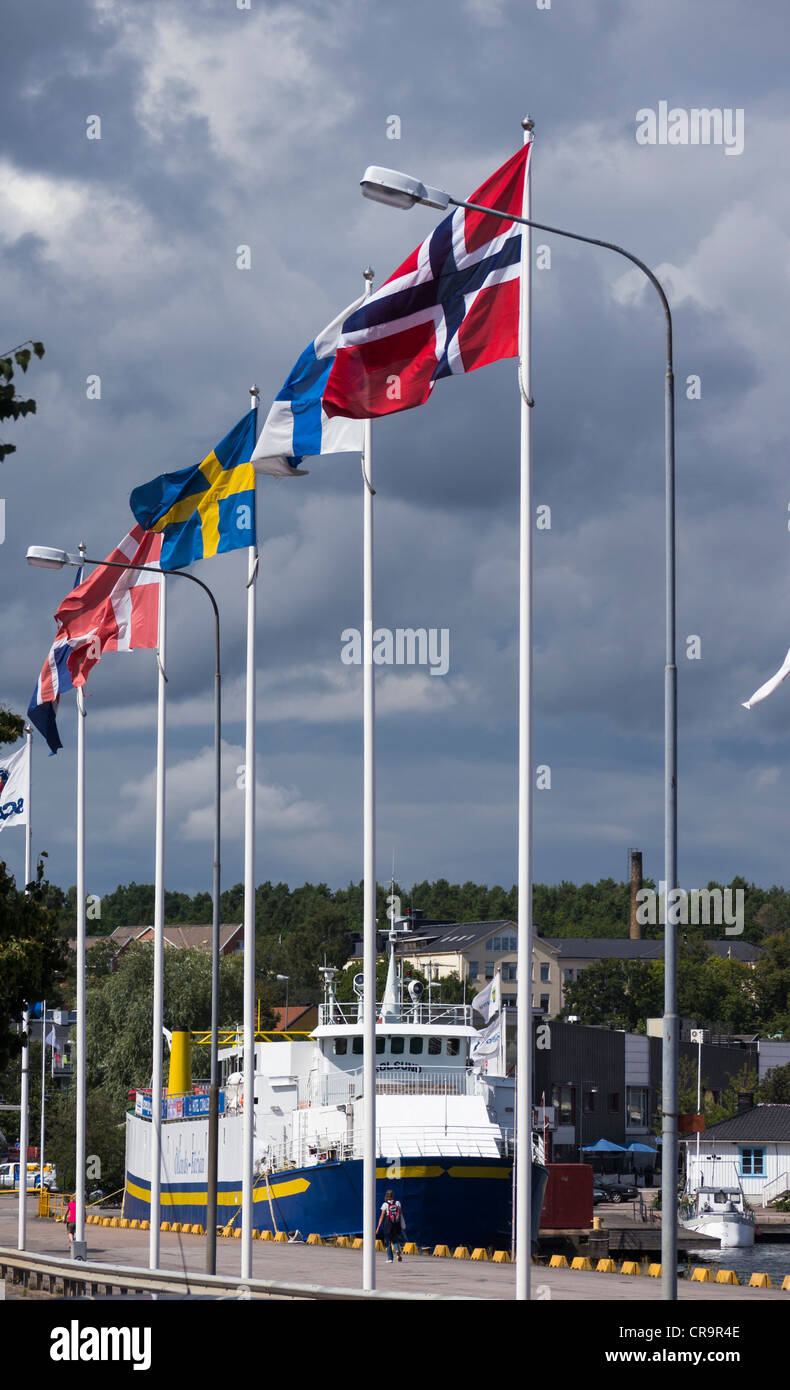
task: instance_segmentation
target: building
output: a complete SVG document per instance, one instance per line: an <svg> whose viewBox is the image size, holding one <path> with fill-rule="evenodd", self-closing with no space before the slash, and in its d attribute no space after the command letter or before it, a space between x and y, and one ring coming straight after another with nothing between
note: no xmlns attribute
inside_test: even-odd
<svg viewBox="0 0 790 1390"><path fill-rule="evenodd" d="M753 1205L766 1206L776 1199L790 1196L790 1104L743 1104L736 1115L709 1128L700 1135L698 1162L696 1138L686 1141L689 1186L693 1191L698 1187L741 1187L745 1196Z"/></svg>
<svg viewBox="0 0 790 1390"><path fill-rule="evenodd" d="M93 947L110 944L114 947L113 970L117 969L119 959L134 942L154 942L154 925L139 926L117 927L110 935L86 937L86 952ZM212 943L212 924L200 925L164 925L164 945L178 949L200 949L210 954ZM243 952L244 925L220 924L220 956L228 956ZM76 951L76 939L71 939L69 943L72 950Z"/></svg>

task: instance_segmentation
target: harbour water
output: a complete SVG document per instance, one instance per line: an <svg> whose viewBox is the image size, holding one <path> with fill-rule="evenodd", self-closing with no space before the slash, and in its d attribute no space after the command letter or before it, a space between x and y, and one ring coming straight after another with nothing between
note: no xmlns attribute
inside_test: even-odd
<svg viewBox="0 0 790 1390"><path fill-rule="evenodd" d="M785 1275L790 1274L790 1242L758 1242L752 1248L734 1248L718 1251L707 1249L697 1252L689 1251L689 1264L691 1268L708 1266L714 1275L718 1269L734 1270L740 1283L748 1283L751 1274L755 1272L769 1273L774 1287L780 1287Z"/></svg>

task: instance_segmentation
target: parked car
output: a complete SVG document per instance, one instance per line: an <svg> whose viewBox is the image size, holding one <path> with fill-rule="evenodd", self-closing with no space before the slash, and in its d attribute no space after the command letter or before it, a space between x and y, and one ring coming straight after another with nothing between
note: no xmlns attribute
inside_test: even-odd
<svg viewBox="0 0 790 1390"><path fill-rule="evenodd" d="M18 1189L19 1185L20 1169L19 1163L7 1162L0 1165L0 1188L11 1188ZM28 1162L27 1169L27 1187L39 1190L41 1183L41 1174L38 1165ZM56 1173L54 1167L45 1164L44 1173L44 1187L52 1191L56 1186Z"/></svg>
<svg viewBox="0 0 790 1390"><path fill-rule="evenodd" d="M596 1180L596 1188L604 1193L602 1200L613 1203L636 1200L640 1195L638 1187L630 1181L621 1181L616 1178L604 1178Z"/></svg>
<svg viewBox="0 0 790 1390"><path fill-rule="evenodd" d="M603 1189L596 1185L593 1189L593 1204L596 1205L600 1203L609 1201L609 1194Z"/></svg>

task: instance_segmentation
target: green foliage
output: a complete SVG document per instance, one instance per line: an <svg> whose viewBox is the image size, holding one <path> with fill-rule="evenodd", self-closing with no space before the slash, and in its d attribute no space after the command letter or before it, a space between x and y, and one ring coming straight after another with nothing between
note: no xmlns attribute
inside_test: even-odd
<svg viewBox="0 0 790 1390"><path fill-rule="evenodd" d="M768 1104L790 1104L790 1064L771 1069L757 1088L755 1099L757 1103Z"/></svg>
<svg viewBox="0 0 790 1390"><path fill-rule="evenodd" d="M55 914L46 904L48 886L43 878L43 863L40 859L35 880L29 885L29 893L16 889L14 878L8 874L5 863L0 862L0 1069L21 1051L21 1037L12 1026L21 1022L25 1003L55 997L64 974L67 950L58 935Z"/></svg>
<svg viewBox="0 0 790 1390"><path fill-rule="evenodd" d="M566 987L564 1015L577 1015L583 1024L609 1024L633 1032L645 1032L645 1018L662 1013L663 987L663 964L659 962L641 962L610 960L602 960L594 963L579 973L578 978Z"/></svg>
<svg viewBox="0 0 790 1390"><path fill-rule="evenodd" d="M115 973L92 980L87 990L86 1031L87 1075L89 1088L102 1088L113 1101L125 1105L128 1089L149 1084L152 1070L153 946L148 943L135 943L125 952ZM164 949L164 1023L167 1028L207 1029L211 1022L211 955L200 950ZM219 1026L233 1027L243 1014L243 958L233 955L220 961Z"/></svg>
<svg viewBox="0 0 790 1390"><path fill-rule="evenodd" d="M26 373L33 352L39 360L44 356L45 350L42 342L29 340L29 344L24 342L0 357L0 420L11 419L16 420L36 412L36 402L33 398L23 399L17 395L14 374L15 367ZM16 452L16 446L0 442L0 463L8 455Z"/></svg>
<svg viewBox="0 0 790 1390"><path fill-rule="evenodd" d="M13 743L24 734L25 720L11 711L4 705L0 704L0 745Z"/></svg>
<svg viewBox="0 0 790 1390"><path fill-rule="evenodd" d="M106 1192L116 1192L123 1187L125 1179L125 1111L114 1096L101 1087L86 1091L86 1194L99 1185ZM72 1193L75 1187L76 1088L58 1094L47 1112L46 1160L56 1166L58 1191Z"/></svg>

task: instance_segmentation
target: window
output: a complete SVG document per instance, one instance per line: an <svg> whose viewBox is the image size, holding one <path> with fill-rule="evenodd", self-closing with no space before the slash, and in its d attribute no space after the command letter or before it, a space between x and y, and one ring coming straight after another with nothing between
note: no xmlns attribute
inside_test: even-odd
<svg viewBox="0 0 790 1390"><path fill-rule="evenodd" d="M493 943L492 948L494 952L498 952L502 950L501 939L500 937L493 937Z"/></svg>
<svg viewBox="0 0 790 1390"><path fill-rule="evenodd" d="M620 1107L620 1094L617 1092L613 1092L608 1094L608 1111L611 1113L619 1113Z"/></svg>
<svg viewBox="0 0 790 1390"><path fill-rule="evenodd" d="M354 1037L352 1040L352 1052L357 1055L361 1055L363 1052L363 1037Z"/></svg>
<svg viewBox="0 0 790 1390"><path fill-rule="evenodd" d="M595 1112L596 1094L596 1089L583 1088L583 1113L590 1114Z"/></svg>
<svg viewBox="0 0 790 1390"><path fill-rule="evenodd" d="M647 1129L649 1120L649 1093L647 1088L635 1087L628 1087L626 1094L626 1129L636 1128Z"/></svg>
<svg viewBox="0 0 790 1390"><path fill-rule="evenodd" d="M429 1055L438 1055L441 1051L441 1038L434 1036L430 1036L428 1042L428 1051Z"/></svg>
<svg viewBox="0 0 790 1390"><path fill-rule="evenodd" d="M409 1054L416 1055L423 1053L423 1037L411 1037L409 1040Z"/></svg>
<svg viewBox="0 0 790 1390"><path fill-rule="evenodd" d="M574 982L575 972L573 969L563 969L562 973L563 985L566 986Z"/></svg>
<svg viewBox="0 0 790 1390"><path fill-rule="evenodd" d="M741 1170L740 1175L744 1177L750 1177L765 1176L765 1148L746 1147L740 1149Z"/></svg>
<svg viewBox="0 0 790 1390"><path fill-rule="evenodd" d="M447 1038L447 1054L450 1056L457 1056L460 1049L460 1040L456 1038Z"/></svg>
<svg viewBox="0 0 790 1390"><path fill-rule="evenodd" d="M376 1054L379 1055L384 1053L385 1049L385 1038L381 1036L376 1036Z"/></svg>
<svg viewBox="0 0 790 1390"><path fill-rule="evenodd" d="M540 963L540 981L547 984L550 980L550 965L547 963Z"/></svg>
<svg viewBox="0 0 790 1390"><path fill-rule="evenodd" d="M553 1086L552 1091L552 1098L551 1103L557 1112L558 1125L573 1125L575 1121L575 1111L573 1087L565 1085L566 1086Z"/></svg>
<svg viewBox="0 0 790 1390"><path fill-rule="evenodd" d="M517 981L517 966L515 962L510 962L502 964L502 977L503 981Z"/></svg>
<svg viewBox="0 0 790 1390"><path fill-rule="evenodd" d="M494 968L494 960L487 960L485 963L485 976L486 980L493 980L495 971Z"/></svg>
<svg viewBox="0 0 790 1390"><path fill-rule="evenodd" d="M334 1049L335 1055L345 1055L347 1052L347 1038L336 1038L334 1041Z"/></svg>
<svg viewBox="0 0 790 1390"><path fill-rule="evenodd" d="M393 1036L391 1039L391 1051L393 1055L398 1054L402 1054L404 1051L405 1040L403 1036Z"/></svg>
<svg viewBox="0 0 790 1390"><path fill-rule="evenodd" d="M477 981L479 972L479 962L475 961L469 961L469 978Z"/></svg>
<svg viewBox="0 0 790 1390"><path fill-rule="evenodd" d="M542 1012L549 1012L550 1008L550 996L547 994L541 994L540 999L540 1008Z"/></svg>

